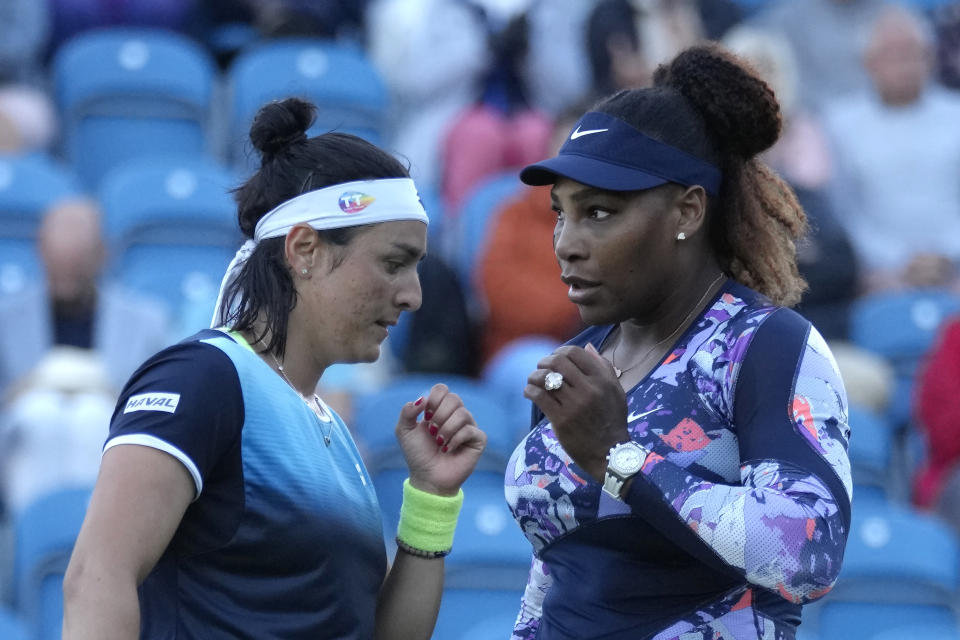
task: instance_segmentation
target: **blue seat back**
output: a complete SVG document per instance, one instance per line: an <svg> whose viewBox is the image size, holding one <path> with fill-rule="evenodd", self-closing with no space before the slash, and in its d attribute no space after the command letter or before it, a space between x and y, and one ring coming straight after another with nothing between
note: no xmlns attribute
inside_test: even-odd
<svg viewBox="0 0 960 640"><path fill-rule="evenodd" d="M29 640L30 638L25 624L18 616L15 612L4 607L0 606L0 637L4 640Z"/></svg>
<svg viewBox="0 0 960 640"><path fill-rule="evenodd" d="M871 411L857 406L851 406L849 410L849 422L851 431L849 454L854 485L876 487L886 490L890 481L890 475L895 427L886 418Z"/></svg>
<svg viewBox="0 0 960 640"><path fill-rule="evenodd" d="M804 613L805 624L810 620L821 640L855 637L867 638L896 624L909 625L924 623L955 625L958 621L955 606L958 584L958 544L951 529L936 518L909 508L879 501L854 503L853 521L840 577L832 592L814 605L806 607Z"/></svg>
<svg viewBox="0 0 960 640"><path fill-rule="evenodd" d="M938 331L946 318L960 311L960 297L948 291L933 289L923 289L910 291L876 294L862 298L854 303L851 313L851 339L855 344L882 356L893 365L895 374L894 389L891 395L887 414L896 425L901 426L909 421L911 408L910 403L918 364L931 347Z"/></svg>
<svg viewBox="0 0 960 640"><path fill-rule="evenodd" d="M960 311L960 297L948 291L931 289L876 294L862 298L855 303L851 313L851 339L855 344L887 358L894 366L899 374L912 374L918 361L929 349L941 325L946 318Z"/></svg>
<svg viewBox="0 0 960 640"><path fill-rule="evenodd" d="M14 522L15 547L14 552L14 597L15 603L31 627L59 630L59 621L62 617L62 597L59 586L85 515L91 492L88 487L60 490L38 498L17 515Z"/></svg>
<svg viewBox="0 0 960 640"><path fill-rule="evenodd" d="M196 43L183 35L158 29L111 28L85 32L65 43L58 51L53 62L53 83L63 123L65 154L76 167L84 183L93 188L110 168L145 153L202 153L210 151L207 136L215 75L215 66L210 55Z"/></svg>
<svg viewBox="0 0 960 640"><path fill-rule="evenodd" d="M271 41L256 45L236 58L228 73L229 89L232 97L228 145L232 162L239 167L250 169L258 165L256 155L248 144L248 130L257 111L268 102L293 96L302 97L314 103L318 107L317 119L307 134L313 136L332 130L358 135L376 144L383 140L388 104L388 91L379 73L360 48L354 45L319 39L292 38Z"/></svg>
<svg viewBox="0 0 960 640"><path fill-rule="evenodd" d="M562 344L554 338L539 336L528 336L514 341L503 347L485 367L482 377L485 384L500 397L504 406L508 408L517 442L529 431L532 405L522 394L528 377L537 367L538 361L552 352Z"/></svg>
<svg viewBox="0 0 960 640"><path fill-rule="evenodd" d="M58 200L80 193L77 181L71 171L42 153L23 156L10 156L0 155L0 293L14 293L30 281L42 279L42 268L36 246L36 238L44 211Z"/></svg>
<svg viewBox="0 0 960 640"><path fill-rule="evenodd" d="M405 468L405 463L394 435L394 428L403 403L416 400L421 395L426 397L434 383L442 382L459 395L479 426L487 435L487 447L477 468L496 469L502 471L516 444L510 421L509 413L493 392L483 384L474 379L446 374L438 376L416 374L399 377L384 387L371 393L358 394L354 402L353 430L366 457L366 461L372 472L384 468Z"/></svg>
<svg viewBox="0 0 960 640"><path fill-rule="evenodd" d="M518 595L511 610L506 602L502 605L496 602L497 609L502 606L503 610L489 612L484 610L485 617L479 621L470 625L461 635L457 636L457 640L490 640L496 638L509 638L512 633L519 609L519 597ZM484 599L481 594L477 599L477 605L490 604L489 599ZM452 604L456 604L456 595L450 598Z"/></svg>
<svg viewBox="0 0 960 640"><path fill-rule="evenodd" d="M472 297L479 301L479 294L476 290L474 273L480 254L488 239L491 226L495 213L508 199L519 194L523 186L515 169L493 175L483 181L466 196L456 220L458 242L455 254L455 266L459 273L466 289L472 293Z"/></svg>
<svg viewBox="0 0 960 640"><path fill-rule="evenodd" d="M239 182L236 175L206 158L163 157L140 158L110 172L104 179L100 192L104 213L104 227L112 255L110 274L126 285L152 294L165 300L175 311L191 300L214 298L225 269L243 240L236 223L236 207L228 192Z"/></svg>
<svg viewBox="0 0 960 640"><path fill-rule="evenodd" d="M960 640L960 628L954 623L946 623L942 624L926 623L905 624L900 621L894 620L889 628L870 637L870 640L902 640L906 638L921 638L925 640Z"/></svg>
<svg viewBox="0 0 960 640"><path fill-rule="evenodd" d="M483 636L472 636L493 639L506 639L511 637L513 626L512 620L507 626L507 621L515 618L519 611L523 588L522 584L519 589L509 590L481 589L463 589L445 588L443 594L437 622L432 636L433 640L457 640L468 630L474 633L481 633L475 628L482 624L488 630L498 629L495 633Z"/></svg>

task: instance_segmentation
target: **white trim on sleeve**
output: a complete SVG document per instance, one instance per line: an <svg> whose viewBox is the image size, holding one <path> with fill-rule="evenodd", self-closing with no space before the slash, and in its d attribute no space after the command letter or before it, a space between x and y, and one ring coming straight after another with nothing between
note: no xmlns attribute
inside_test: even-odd
<svg viewBox="0 0 960 640"><path fill-rule="evenodd" d="M111 439L104 445L103 453L114 446L123 445L138 445L153 448L164 452L174 457L183 464L194 480L196 491L194 501L199 497L203 487L203 480L197 466L189 456L177 447L157 437L146 434L125 434Z"/></svg>

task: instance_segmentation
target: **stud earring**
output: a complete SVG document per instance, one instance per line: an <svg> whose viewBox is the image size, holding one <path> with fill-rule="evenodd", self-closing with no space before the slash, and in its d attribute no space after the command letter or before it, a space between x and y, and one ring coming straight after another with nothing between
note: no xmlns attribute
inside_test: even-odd
<svg viewBox="0 0 960 640"><path fill-rule="evenodd" d="M301 270L301 274L305 276L308 274L308 269L306 268L302 268Z"/></svg>
<svg viewBox="0 0 960 640"><path fill-rule="evenodd" d="M686 235L685 232L680 232L679 234L678 232L677 239L678 241L682 241L686 239Z"/></svg>

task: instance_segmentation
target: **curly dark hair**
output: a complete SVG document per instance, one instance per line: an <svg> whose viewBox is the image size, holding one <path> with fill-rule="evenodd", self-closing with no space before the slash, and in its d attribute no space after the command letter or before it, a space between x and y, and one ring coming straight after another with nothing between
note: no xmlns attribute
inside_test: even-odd
<svg viewBox="0 0 960 640"><path fill-rule="evenodd" d="M720 190L708 205L708 235L723 269L735 279L769 297L774 303L791 306L797 303L807 286L796 265L796 243L807 231L806 216L790 186L756 157L777 141L782 124L779 106L772 90L748 64L714 43L687 48L668 64L660 65L654 75L654 87L622 91L602 100L594 109L620 118L647 135L718 166L724 175Z"/></svg>

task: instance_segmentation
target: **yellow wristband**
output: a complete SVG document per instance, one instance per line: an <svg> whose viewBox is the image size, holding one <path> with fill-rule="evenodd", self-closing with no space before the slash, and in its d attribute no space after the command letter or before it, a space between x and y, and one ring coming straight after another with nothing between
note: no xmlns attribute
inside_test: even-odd
<svg viewBox="0 0 960 640"><path fill-rule="evenodd" d="M455 530L464 495L462 489L454 496L446 497L425 492L413 487L407 478L403 484L403 498L397 532L397 538L409 547L426 552L446 552L451 549Z"/></svg>

